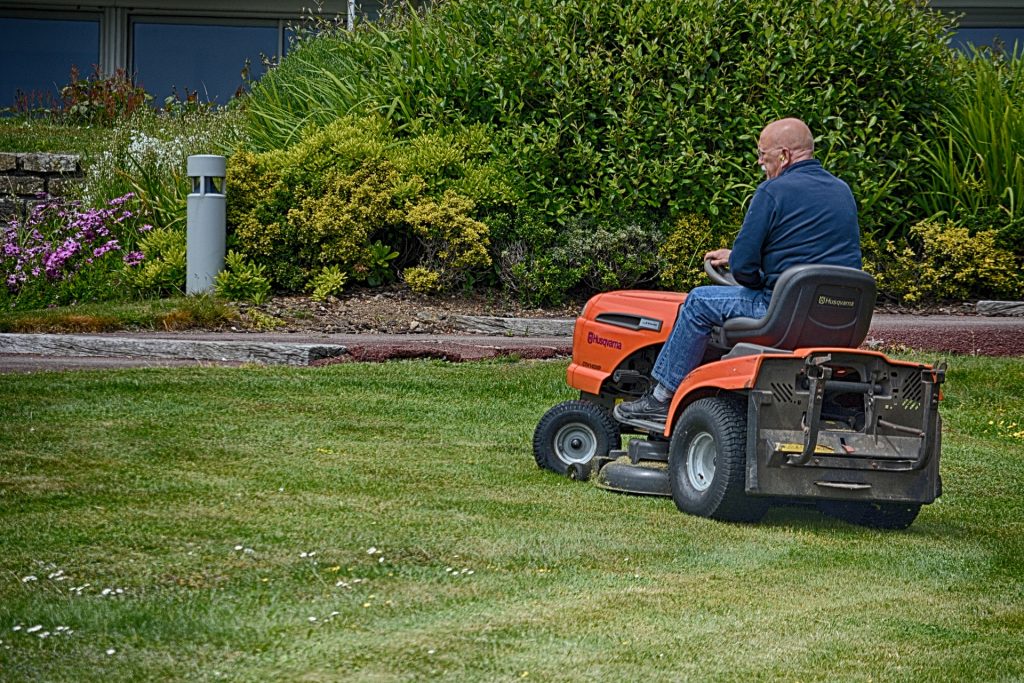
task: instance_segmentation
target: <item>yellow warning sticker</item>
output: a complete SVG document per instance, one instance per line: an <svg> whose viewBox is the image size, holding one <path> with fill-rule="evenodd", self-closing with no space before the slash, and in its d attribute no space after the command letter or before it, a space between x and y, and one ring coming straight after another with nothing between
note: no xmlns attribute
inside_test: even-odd
<svg viewBox="0 0 1024 683"><path fill-rule="evenodd" d="M802 453L804 448L803 444L795 443L779 443L775 445L775 451L780 453L789 454L797 454ZM814 452L821 454L831 454L835 453L834 449L822 444L817 444Z"/></svg>

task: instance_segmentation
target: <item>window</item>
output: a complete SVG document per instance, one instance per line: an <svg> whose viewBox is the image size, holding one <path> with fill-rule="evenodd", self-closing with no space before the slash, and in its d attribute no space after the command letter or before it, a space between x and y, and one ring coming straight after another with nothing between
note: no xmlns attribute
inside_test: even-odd
<svg viewBox="0 0 1024 683"><path fill-rule="evenodd" d="M965 27L956 31L951 40L951 47L967 51L971 45L979 47L990 46L997 46L1019 57L1024 53L1024 27Z"/></svg>
<svg viewBox="0 0 1024 683"><path fill-rule="evenodd" d="M261 55L272 57L278 54L280 30L276 21L261 24L183 23L143 19L139 18L132 23L132 69L141 85L154 96L157 107L175 91L180 99L188 92L196 92L201 101L225 105L243 84L242 70L249 64L249 78L256 79L264 73Z"/></svg>
<svg viewBox="0 0 1024 683"><path fill-rule="evenodd" d="M17 92L37 98L36 105L45 106L47 97L58 98L60 89L69 82L70 67L77 66L81 79L93 73L93 67L100 62L100 24L99 15L68 18L45 19L41 18L0 17L0 64L5 65L0 71L0 108L14 105Z"/></svg>

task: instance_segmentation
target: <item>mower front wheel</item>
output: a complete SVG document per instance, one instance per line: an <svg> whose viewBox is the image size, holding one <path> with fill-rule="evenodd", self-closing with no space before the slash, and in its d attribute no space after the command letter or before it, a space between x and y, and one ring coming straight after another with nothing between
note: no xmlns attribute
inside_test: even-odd
<svg viewBox="0 0 1024 683"><path fill-rule="evenodd" d="M674 428L669 450L669 475L673 500L682 512L727 521L756 522L767 512L768 500L745 495L746 431L746 411L740 402L726 398L714 397L699 400L687 407Z"/></svg>
<svg viewBox="0 0 1024 683"><path fill-rule="evenodd" d="M551 408L540 420L535 430L533 442L534 457L539 467L564 475L571 470L577 478L584 478L581 474L589 475L593 459L597 456L605 456L612 450L620 448L621 440L618 425L604 408L587 401L575 400L561 403Z"/></svg>

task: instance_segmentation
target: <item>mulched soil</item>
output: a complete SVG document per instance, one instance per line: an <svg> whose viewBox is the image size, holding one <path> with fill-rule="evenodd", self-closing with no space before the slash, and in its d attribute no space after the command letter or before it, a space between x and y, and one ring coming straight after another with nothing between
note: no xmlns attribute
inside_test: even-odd
<svg viewBox="0 0 1024 683"><path fill-rule="evenodd" d="M330 297L324 301L315 301L308 297L294 296L273 297L259 306L242 303L238 307L246 327L267 330L271 324L274 332L291 332L325 334L449 334L462 332L454 319L457 315L526 318L576 318L583 303L544 309L527 308L512 300L494 295L466 294L431 297L416 294L398 285L383 289L354 289L337 298Z"/></svg>

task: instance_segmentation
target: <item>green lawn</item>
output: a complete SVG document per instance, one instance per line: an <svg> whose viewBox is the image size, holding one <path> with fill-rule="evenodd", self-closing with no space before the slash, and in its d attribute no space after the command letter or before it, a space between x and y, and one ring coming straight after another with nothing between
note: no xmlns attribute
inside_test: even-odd
<svg viewBox="0 0 1024 683"><path fill-rule="evenodd" d="M944 496L903 533L856 528L799 508L774 509L759 525L733 525L680 515L671 501L613 494L536 469L529 448L533 427L546 408L573 395L564 385L564 363L491 362L453 365L430 361L338 365L320 369L214 368L0 376L0 680L107 680L630 681L892 681L1022 680L1024 667L1024 359L952 358L944 405Z"/></svg>

